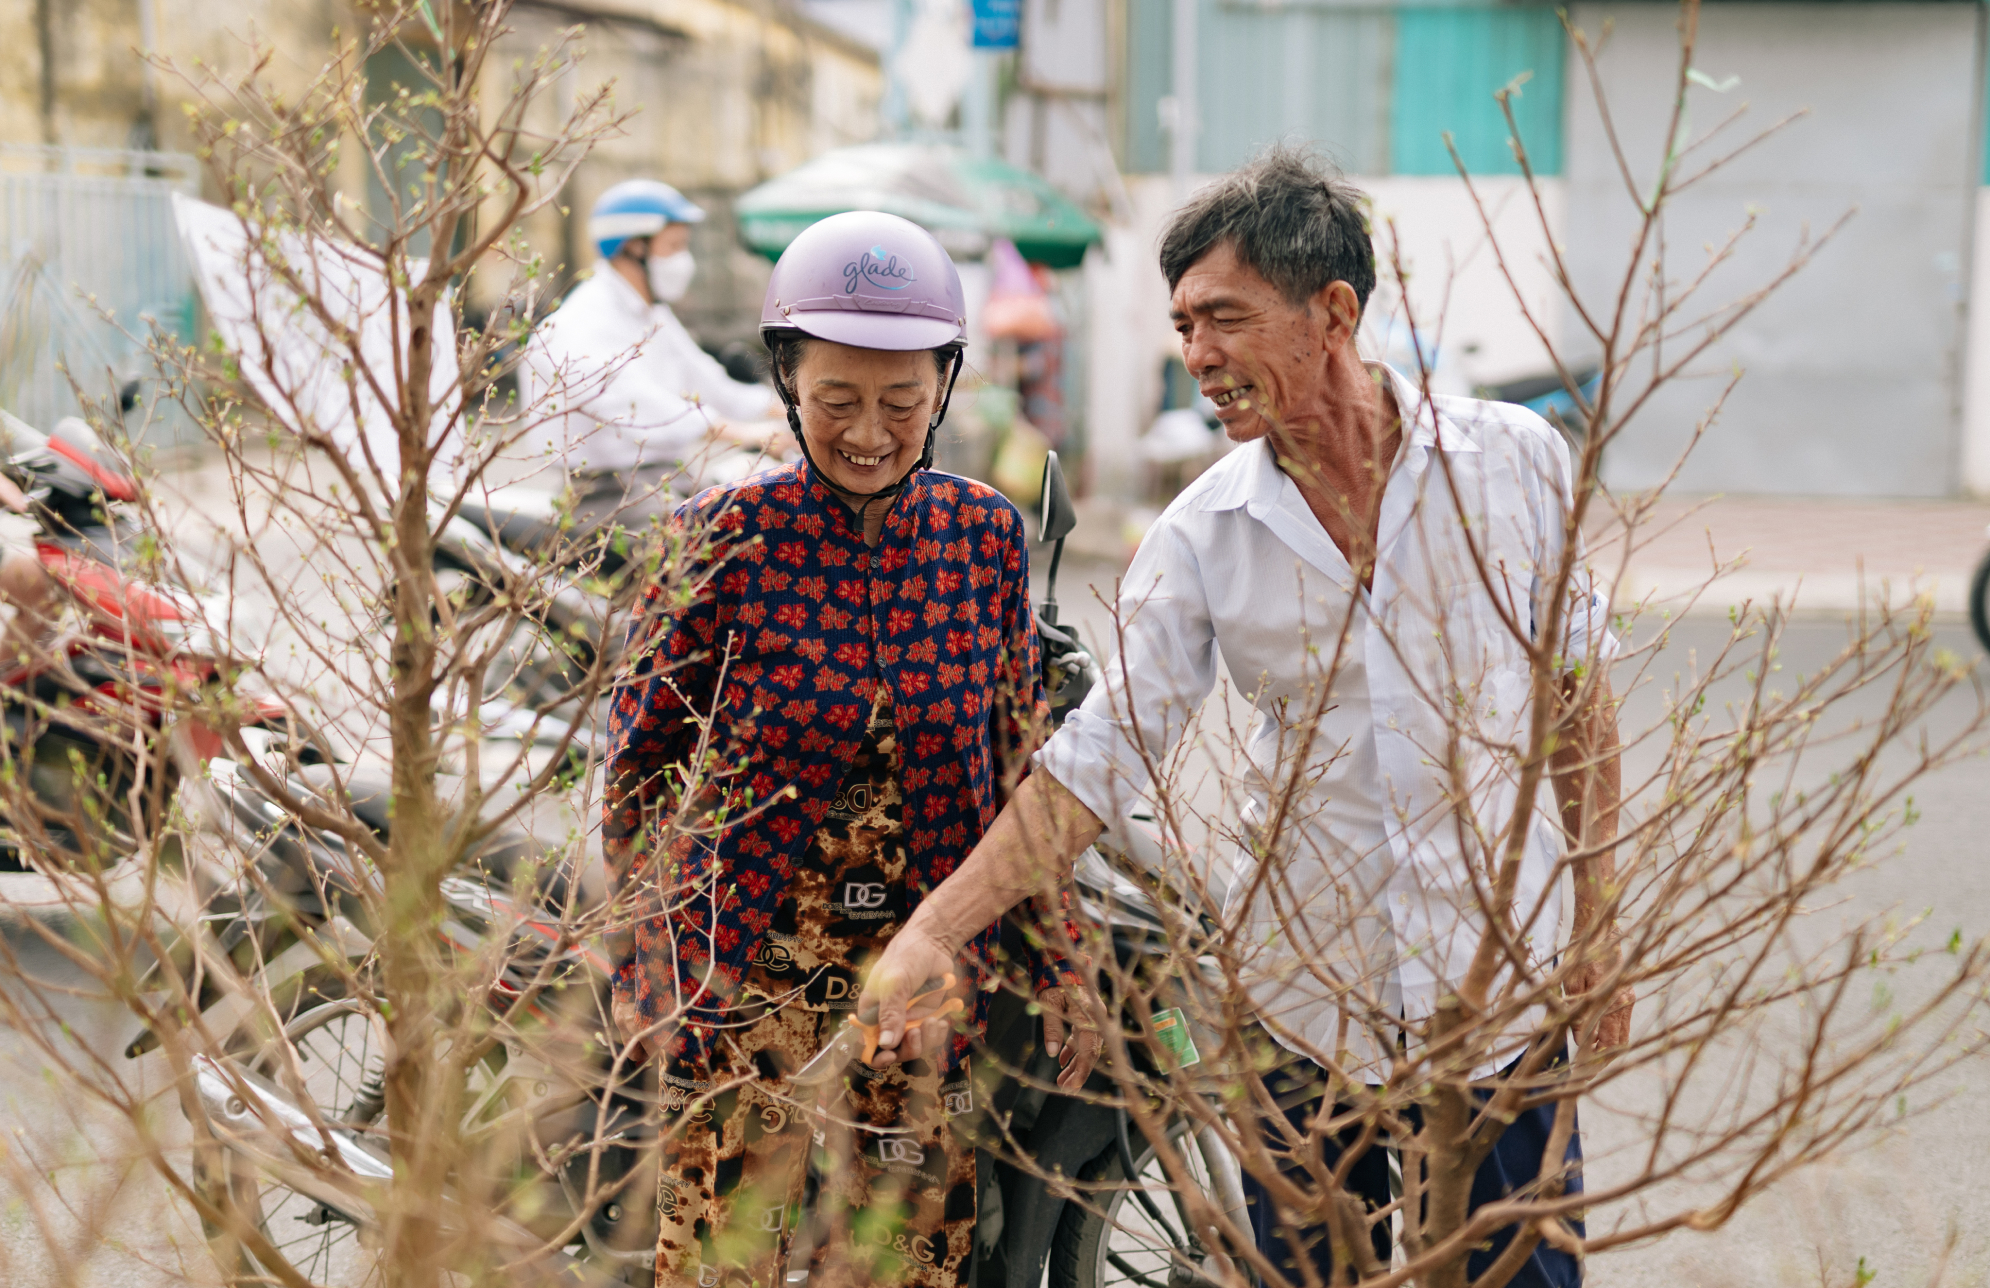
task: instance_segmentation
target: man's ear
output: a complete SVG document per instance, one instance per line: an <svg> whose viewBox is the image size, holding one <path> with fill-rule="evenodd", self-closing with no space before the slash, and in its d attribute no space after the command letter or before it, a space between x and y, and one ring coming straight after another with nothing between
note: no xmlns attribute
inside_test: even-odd
<svg viewBox="0 0 1990 1288"><path fill-rule="evenodd" d="M1361 311L1360 301L1351 285L1342 280L1335 280L1323 287L1316 297L1326 321L1326 340L1329 348L1337 348L1344 343L1352 343L1359 326Z"/></svg>

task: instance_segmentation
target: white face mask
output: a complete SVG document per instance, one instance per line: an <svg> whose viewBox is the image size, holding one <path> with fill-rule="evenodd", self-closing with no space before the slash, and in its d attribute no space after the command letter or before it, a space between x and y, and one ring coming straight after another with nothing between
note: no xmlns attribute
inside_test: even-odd
<svg viewBox="0 0 1990 1288"><path fill-rule="evenodd" d="M651 257L646 262L647 278L653 298L662 302L673 302L681 298L686 292L695 272L695 260L688 249L663 257Z"/></svg>

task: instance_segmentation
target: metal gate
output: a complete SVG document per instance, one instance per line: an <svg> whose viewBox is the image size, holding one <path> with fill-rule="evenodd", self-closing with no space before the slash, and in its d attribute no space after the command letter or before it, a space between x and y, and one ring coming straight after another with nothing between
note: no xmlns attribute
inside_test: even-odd
<svg viewBox="0 0 1990 1288"><path fill-rule="evenodd" d="M155 372L146 348L155 328L184 342L195 337L197 297L192 273L172 216L171 193L198 191L196 161L183 154L0 144L0 366L0 405L41 428L82 411L80 396L101 408L115 408L119 390L139 380L140 403L125 422L133 435L156 445L189 440L196 431L184 412L150 396Z"/></svg>

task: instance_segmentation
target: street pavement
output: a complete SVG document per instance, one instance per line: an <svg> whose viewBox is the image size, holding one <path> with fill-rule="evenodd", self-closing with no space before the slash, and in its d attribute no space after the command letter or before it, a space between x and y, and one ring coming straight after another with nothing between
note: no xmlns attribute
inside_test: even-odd
<svg viewBox="0 0 1990 1288"><path fill-rule="evenodd" d="M1626 736L1664 723L1664 692L1727 644L1736 606L1779 602L1793 609L1775 661L1786 675L1813 674L1848 645L1850 618L1881 600L1898 605L1933 594L1937 645L1979 663L1973 681L1952 691L1924 724L1933 737L1964 730L1979 716L1979 685L1990 673L1962 618L1968 576L1985 549L1990 506L1953 502L1838 502L1721 498L1664 501L1623 562L1621 543L1596 542L1598 573L1617 586L1616 610L1628 618L1632 645L1651 647L1618 669ZM1595 1288L1862 1288L1865 1283L1913 1288L1990 1282L1990 1059L1980 1056L1916 1094L1908 1116L1784 1182L1711 1233L1683 1233L1602 1254L1588 1270ZM1938 947L1954 929L1970 940L1990 933L1990 763L1978 753L1927 776L1911 792L1921 817L1897 852L1885 853L1834 902L1815 910L1804 929L1821 942L1864 917L1895 909L1902 920L1933 910L1921 942ZM1660 1099L1657 1079L1634 1076L1583 1110L1591 1171L1600 1185L1637 1164L1643 1123ZM1093 514L1080 534L1090 557L1066 566L1058 597L1086 639L1110 653L1111 615L1082 585L1110 590L1123 565L1121 517ZM1886 706L1881 685L1834 711L1835 729L1870 721ZM1627 752L1627 787L1652 774L1659 747L1648 742ZM1193 756L1182 778L1206 807L1215 776ZM1697 1194L1682 1184L1657 1192L1644 1217ZM1889 981L1904 1006L1927 981L1926 972ZM1249 717L1226 675L1231 728ZM1711 707L1742 696L1744 675L1716 691ZM1592 1228L1605 1229L1635 1213L1599 1209ZM1966 1029L1980 1038L1986 1024L1980 1014Z"/></svg>
<svg viewBox="0 0 1990 1288"><path fill-rule="evenodd" d="M1910 1115L1866 1145L1801 1174L1712 1234L1686 1234L1604 1255L1591 1268L1590 1283L1608 1288L1839 1287L1865 1283L1930 1288L1947 1249L1944 1285L1990 1283L1990 1078L1979 1061L1944 1082L1953 1098ZM1961 582L1981 549L1990 507L1951 503L1849 504L1724 500L1668 512L1677 522L1633 557L1618 584L1623 602L1650 593L1682 605L1690 573L1745 553L1756 583L1735 572L1671 631L1646 683L1628 696L1626 724L1649 723L1659 715L1663 677L1711 654L1726 632L1728 603L1795 590L1802 613L1787 631L1780 660L1792 672L1815 667L1845 641L1846 586L1887 584L1898 595L1914 577L1931 578L1946 620L1939 641L1965 657L1979 652L1954 619L1961 602L1946 589ZM198 1226L157 1177L137 1165L132 1130L99 1107L22 1035L0 1029L0 1284L134 1287L202 1281ZM1990 933L1990 784L1981 758L1942 769L1915 789L1922 820L1899 852L1846 890L1846 903L1818 910L1819 925L1879 909L1938 910L1937 940L1953 925L1969 937ZM150 1093L165 1085L161 1069L120 1056L133 1026L113 1005L80 993L56 993L42 1035ZM1124 550L1096 540L1066 560L1059 595L1070 620L1096 645L1108 638L1107 616L1090 586L1109 596ZM1601 1176L1625 1165L1653 1087L1633 1082L1587 1112L1593 1170ZM28 877L0 876L0 929L40 974L61 986L77 983L76 975L23 931L19 901L41 897ZM1976 711L1976 695L1966 687L1952 695L1929 723L1937 729L1960 727ZM168 1141L182 1138L180 1115L171 1102L155 1102L146 1124ZM1661 617L1654 611L1633 632L1639 641L1655 638ZM1850 714L1871 718L1877 708L1869 701Z"/></svg>
<svg viewBox="0 0 1990 1288"><path fill-rule="evenodd" d="M1607 508L1590 524L1598 572L1614 582L1618 604L1645 603L1660 609L1687 607L1724 615L1729 604L1747 600L1765 604L1775 597L1803 614L1853 612L1882 595L1896 601L1909 593L1932 595L1938 613L1964 614L1970 576L1990 545L1990 504L1962 501L1871 501L1830 499L1666 496L1653 509L1624 554L1623 521Z"/></svg>

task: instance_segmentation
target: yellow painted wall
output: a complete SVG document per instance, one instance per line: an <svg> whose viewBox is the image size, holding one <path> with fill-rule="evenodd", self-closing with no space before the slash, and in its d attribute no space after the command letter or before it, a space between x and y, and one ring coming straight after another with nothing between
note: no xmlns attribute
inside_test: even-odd
<svg viewBox="0 0 1990 1288"><path fill-rule="evenodd" d="M628 122L581 166L567 193L568 215L548 210L528 226L533 247L571 272L584 271L593 255L583 236L585 208L601 190L624 177L656 177L674 184L708 207L713 217L697 234L700 275L681 311L694 329L725 338L750 332L766 266L736 245L729 203L740 192L829 148L874 137L882 82L875 54L810 22L776 0L582 0L552 9L519 4L503 56L493 60L486 101L497 103L513 58L525 58L575 25L575 8L594 11L578 42L585 56L541 109L542 125L595 86L612 82L613 102ZM0 47L14 52L0 62L0 141L122 148L145 142L149 114L157 147L190 151L193 143L182 106L191 95L185 82L168 71L149 75L141 58L142 6L150 6L158 51L180 67L240 75L261 46L270 56L267 74L283 88L302 88L322 69L335 48L335 34L361 31L362 16L347 0L12 0L0 6ZM44 26L54 47L54 112L42 111ZM364 201L364 173L354 160L341 174L341 186Z"/></svg>

